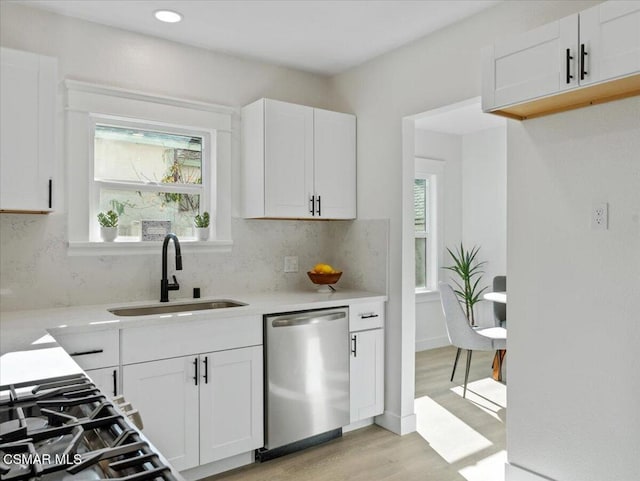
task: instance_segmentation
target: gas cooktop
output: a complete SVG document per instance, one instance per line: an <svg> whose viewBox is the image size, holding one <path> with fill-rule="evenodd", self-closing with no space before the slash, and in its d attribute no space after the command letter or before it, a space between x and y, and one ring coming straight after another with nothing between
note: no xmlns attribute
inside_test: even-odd
<svg viewBox="0 0 640 481"><path fill-rule="evenodd" d="M38 478L44 481L84 481L103 479L130 481L160 480L171 481L180 481L169 466L129 423L127 419L84 374L78 374L31 382L0 386L0 473L3 481L20 481Z"/></svg>

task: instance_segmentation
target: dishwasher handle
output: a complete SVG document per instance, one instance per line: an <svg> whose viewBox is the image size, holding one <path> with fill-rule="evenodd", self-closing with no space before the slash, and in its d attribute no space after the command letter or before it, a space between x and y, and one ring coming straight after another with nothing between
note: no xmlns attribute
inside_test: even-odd
<svg viewBox="0 0 640 481"><path fill-rule="evenodd" d="M329 321L333 321L343 319L347 317L347 313L343 310L338 312L322 313L310 313L301 315L297 315L293 317L279 317L272 320L272 327L285 327L305 325L316 324Z"/></svg>

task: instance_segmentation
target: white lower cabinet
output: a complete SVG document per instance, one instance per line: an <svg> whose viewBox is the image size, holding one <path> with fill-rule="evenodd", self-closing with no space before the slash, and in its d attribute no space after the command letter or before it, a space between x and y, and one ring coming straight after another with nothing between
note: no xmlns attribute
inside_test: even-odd
<svg viewBox="0 0 640 481"><path fill-rule="evenodd" d="M199 361L198 356L187 356L179 358L166 359L143 363L123 366L123 395L140 413L144 427L144 433L178 471L188 469L199 465L199 414L198 387L194 378Z"/></svg>
<svg viewBox="0 0 640 481"><path fill-rule="evenodd" d="M384 329L375 329L351 333L350 386L350 419L351 423L382 414L384 407Z"/></svg>
<svg viewBox="0 0 640 481"><path fill-rule="evenodd" d="M118 366L104 368L87 370L86 373L100 390L106 395L111 398L117 396L119 391L118 382Z"/></svg>
<svg viewBox="0 0 640 481"><path fill-rule="evenodd" d="M140 412L144 426L143 431L173 465L177 470L181 471L256 449L263 445L263 429L262 346L248 347L134 364L123 366L123 395Z"/></svg>
<svg viewBox="0 0 640 481"><path fill-rule="evenodd" d="M247 452L263 446L263 355L261 346L216 352L205 355L207 375L200 387L200 464L204 464Z"/></svg>

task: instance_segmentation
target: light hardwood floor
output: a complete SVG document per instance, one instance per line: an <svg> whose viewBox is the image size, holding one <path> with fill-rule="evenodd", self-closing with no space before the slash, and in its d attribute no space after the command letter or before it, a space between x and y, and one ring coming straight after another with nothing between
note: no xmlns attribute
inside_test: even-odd
<svg viewBox="0 0 640 481"><path fill-rule="evenodd" d="M466 399L451 389L461 384L464 376L464 353L461 357L454 383L448 382L456 349L448 347L416 353L416 389L418 425L424 424L429 442L417 432L403 436L398 436L377 426L372 426L348 433L341 438L328 443L261 464L254 464L209 478L209 481L272 481L281 480L304 481L372 481L377 480L420 481L500 481L503 469L503 461L496 462L505 445L504 419L506 412L490 397L499 395L503 386L490 380L492 353L474 353L469 382L471 387ZM449 434L461 437L453 441L454 449L450 449L451 439L445 439ZM495 466L487 466L487 458L492 459ZM423 407L423 414L420 409L427 402L429 407ZM430 417L435 412L436 418Z"/></svg>

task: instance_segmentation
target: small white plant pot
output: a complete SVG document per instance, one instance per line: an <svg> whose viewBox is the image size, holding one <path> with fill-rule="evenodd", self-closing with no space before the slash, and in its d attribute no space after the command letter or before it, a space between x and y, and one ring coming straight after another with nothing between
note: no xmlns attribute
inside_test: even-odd
<svg viewBox="0 0 640 481"><path fill-rule="evenodd" d="M100 228L100 232L102 240L106 242L112 242L116 239L118 232L118 228L116 227L105 227L101 226Z"/></svg>
<svg viewBox="0 0 640 481"><path fill-rule="evenodd" d="M205 241L209 239L209 231L210 233L209 227L200 228L195 226L195 230L196 240L201 241Z"/></svg>

